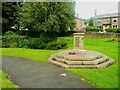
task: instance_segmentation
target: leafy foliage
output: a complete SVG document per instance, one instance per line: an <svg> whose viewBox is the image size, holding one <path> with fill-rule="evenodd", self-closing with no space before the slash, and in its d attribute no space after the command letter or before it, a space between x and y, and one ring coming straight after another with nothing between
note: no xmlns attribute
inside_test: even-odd
<svg viewBox="0 0 120 90"><path fill-rule="evenodd" d="M46 49L44 48L49 49L55 49L53 50L57 49L61 49L66 47L67 45L67 43L63 40L59 39L55 38L57 39L53 38L57 36L51 35L47 37L47 35L50 35L45 33L44 35L43 32L40 36L40 38L31 38L27 36L22 36L18 35L11 31L9 31L4 34L6 35L1 37L2 41L2 47L9 48L24 48L39 49ZM49 37L51 36L51 38L47 38Z"/></svg>
<svg viewBox="0 0 120 90"><path fill-rule="evenodd" d="M18 35L12 31L7 31L5 34L5 36L12 35Z"/></svg>
<svg viewBox="0 0 120 90"><path fill-rule="evenodd" d="M86 31L89 32L99 32L100 30L100 28L86 28Z"/></svg>
<svg viewBox="0 0 120 90"><path fill-rule="evenodd" d="M93 18L90 18L89 22L89 26L93 26Z"/></svg>
<svg viewBox="0 0 120 90"><path fill-rule="evenodd" d="M20 7L20 5L19 7L20 3L14 2L2 2L2 25L3 33L4 33L12 28L10 27L13 26L14 26L18 24L18 21L16 19L18 16L17 12Z"/></svg>
<svg viewBox="0 0 120 90"><path fill-rule="evenodd" d="M28 28L28 30L42 31L47 32L58 32L67 31L68 29L68 27L73 28L74 26L74 3L70 2L53 2L55 3L51 2L40 2L34 3L28 2L30 3L26 2L28 3L24 3L22 9L22 11L23 9L22 14L20 18L21 18L20 22L21 20L22 25L24 28Z"/></svg>
<svg viewBox="0 0 120 90"><path fill-rule="evenodd" d="M50 33L51 32L48 33L42 32L44 33L41 33L39 37L41 40L42 41L45 43L51 42L52 41L57 40L57 36L56 33L52 33L54 32Z"/></svg>
<svg viewBox="0 0 120 90"><path fill-rule="evenodd" d="M22 48L30 48L28 47L29 43L30 40L28 39L22 39L24 40L20 40L18 45L20 45L17 47Z"/></svg>
<svg viewBox="0 0 120 90"><path fill-rule="evenodd" d="M89 19L84 19L84 24L87 25L89 24Z"/></svg>
<svg viewBox="0 0 120 90"><path fill-rule="evenodd" d="M41 32L30 31L26 30L18 30L16 33L19 35L32 37L37 37L38 38L39 37Z"/></svg>
<svg viewBox="0 0 120 90"><path fill-rule="evenodd" d="M9 31L5 33L5 36L2 36L2 47L8 48L8 47L12 48L12 47L16 48L21 46L18 45L20 45L19 42L21 42L27 39L29 39L29 37L25 36L20 36L11 31Z"/></svg>
<svg viewBox="0 0 120 90"><path fill-rule="evenodd" d="M117 62L113 65L106 68L100 69L67 69L67 70L80 77L81 79L81 77L87 80L88 80L97 87L102 88L118 88L118 71L119 73L118 68L119 60L118 55L119 57L118 49L120 48L118 43L116 42L105 42L111 38L99 38L95 39L97 38L92 39L94 38L85 38L85 49L88 50L93 50L98 51L110 57L116 61ZM42 61L48 61L48 57L51 55L56 53L60 51L58 50L38 50L32 49L16 48L2 48L1 51L2 51L2 55L10 56L14 56L21 57L33 60ZM73 49L73 37L64 37L62 38L70 40L68 42L68 49ZM7 84L3 82L3 85L5 85Z"/></svg>
<svg viewBox="0 0 120 90"><path fill-rule="evenodd" d="M107 33L108 32L120 33L120 28L108 28L110 29L105 29Z"/></svg>
<svg viewBox="0 0 120 90"><path fill-rule="evenodd" d="M59 39L55 41L53 41L48 43L46 49L54 50L63 49L67 48L67 42L63 39Z"/></svg>
<svg viewBox="0 0 120 90"><path fill-rule="evenodd" d="M40 38L34 38L30 40L28 44L28 47L32 49L44 49L46 46L46 44L42 42Z"/></svg>

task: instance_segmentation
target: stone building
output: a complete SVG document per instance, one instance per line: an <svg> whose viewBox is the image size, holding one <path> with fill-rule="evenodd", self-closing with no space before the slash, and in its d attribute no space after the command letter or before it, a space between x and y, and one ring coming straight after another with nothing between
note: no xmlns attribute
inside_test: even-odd
<svg viewBox="0 0 120 90"><path fill-rule="evenodd" d="M75 31L79 31L83 30L85 26L84 21L84 20L79 18L75 18L76 25L75 26Z"/></svg>
<svg viewBox="0 0 120 90"><path fill-rule="evenodd" d="M98 15L97 14L94 18L93 16L93 26L96 28L101 28L99 29L104 30L108 28L120 28L120 13L114 13L110 14Z"/></svg>

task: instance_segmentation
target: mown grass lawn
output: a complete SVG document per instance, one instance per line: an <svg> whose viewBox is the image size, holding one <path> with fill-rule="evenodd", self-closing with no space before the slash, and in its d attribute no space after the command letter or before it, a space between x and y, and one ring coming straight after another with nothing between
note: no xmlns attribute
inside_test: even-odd
<svg viewBox="0 0 120 90"><path fill-rule="evenodd" d="M0 90L3 88L12 88L12 90L16 90L17 86L12 83L8 78L7 80L7 75L3 72L0 70L0 77L3 77L1 79L3 80L0 80L1 81L0 84Z"/></svg>
<svg viewBox="0 0 120 90"><path fill-rule="evenodd" d="M96 86L96 87L105 88L117 88L118 86L118 49L119 47L118 46L118 42L106 42L107 40L111 40L107 38L103 39L99 38L100 39L87 38L86 37L84 41L85 43L85 49L89 50L93 50L98 51L114 59L116 62L115 64L106 68L98 69L65 69L82 78L83 78L88 81L92 84ZM14 56L23 57L29 59L41 61L47 61L48 57L52 54L63 50L44 50L32 49L16 48L5 48L1 49L2 51L2 55L5 56ZM62 37L60 38L64 38L66 39L68 43L68 48L66 49L73 49L73 37Z"/></svg>

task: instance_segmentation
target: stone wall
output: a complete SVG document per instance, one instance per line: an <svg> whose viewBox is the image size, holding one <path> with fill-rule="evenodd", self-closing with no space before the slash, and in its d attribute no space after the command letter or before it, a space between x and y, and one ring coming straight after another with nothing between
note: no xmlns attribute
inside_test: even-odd
<svg viewBox="0 0 120 90"><path fill-rule="evenodd" d="M109 38L120 37L120 33L105 33L93 32L86 32L85 35L85 37L90 38Z"/></svg>

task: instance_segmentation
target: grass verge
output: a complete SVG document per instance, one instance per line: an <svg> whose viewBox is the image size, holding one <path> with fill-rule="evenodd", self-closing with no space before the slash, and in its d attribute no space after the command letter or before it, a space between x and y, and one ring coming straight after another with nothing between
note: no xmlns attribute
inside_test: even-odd
<svg viewBox="0 0 120 90"><path fill-rule="evenodd" d="M115 64L106 68L98 69L65 69L68 70L70 72L71 72L76 75L85 79L86 80L91 81L89 82L93 84L97 87L104 88L118 88L118 49L119 47L118 46L118 42L107 42L108 38L100 39L102 38L97 39L89 38L85 38L84 43L85 41L85 49L89 50L93 50L98 51L114 59L116 62ZM44 62L48 60L48 57L52 54L56 53L60 51L63 51L61 50L44 50L32 49L16 48L5 48L1 49L2 51L2 55L5 56L14 56L23 57L29 59L35 60L42 61ZM62 37L60 38L65 38L67 40L68 44L68 49L73 49L73 37Z"/></svg>
<svg viewBox="0 0 120 90"><path fill-rule="evenodd" d="M3 88L4 89L10 88L8 89L12 88L12 90L18 90L16 88L18 87L12 83L12 80L11 82L8 78L7 80L7 75L3 72L0 70L0 77L3 77L1 79L3 80L0 80L1 81L0 84L0 90Z"/></svg>

